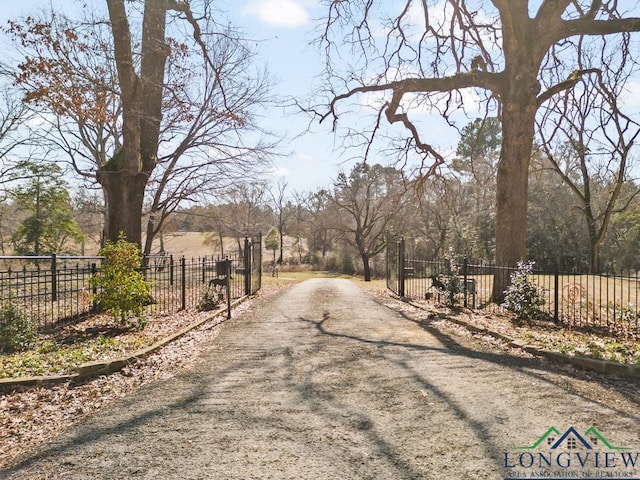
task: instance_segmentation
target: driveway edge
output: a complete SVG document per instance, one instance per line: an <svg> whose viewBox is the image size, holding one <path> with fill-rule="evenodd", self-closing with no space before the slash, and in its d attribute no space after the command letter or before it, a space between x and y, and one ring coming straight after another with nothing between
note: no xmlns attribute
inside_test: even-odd
<svg viewBox="0 0 640 480"><path fill-rule="evenodd" d="M626 364L611 361L585 357L572 356L547 350L534 345L530 345L521 340L512 338L484 327L478 326L455 316L446 315L440 318L442 318L463 327L471 332L484 334L503 341L507 343L514 348L518 348L533 355L540 356L561 363L567 363L588 370L600 373L620 376L622 377L640 379L640 365ZM402 299L398 297L394 297L406 302L413 306L422 310L428 310L423 306L407 299Z"/></svg>

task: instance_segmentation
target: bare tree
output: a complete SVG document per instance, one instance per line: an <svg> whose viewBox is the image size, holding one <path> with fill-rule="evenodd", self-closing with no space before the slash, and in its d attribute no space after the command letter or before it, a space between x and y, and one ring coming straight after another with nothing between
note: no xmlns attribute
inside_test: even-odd
<svg viewBox="0 0 640 480"><path fill-rule="evenodd" d="M405 180L400 172L393 168L376 165L371 166L365 163L361 163L354 166L349 174L340 173L334 183L334 190L329 200L338 207L340 215L334 221L334 228L340 231L345 242L355 248L362 261L365 282L371 280L370 260L386 248L386 234L390 229L400 234L403 221L403 208L409 197L406 193Z"/></svg>
<svg viewBox="0 0 640 480"><path fill-rule="evenodd" d="M236 184L225 191L220 197L220 201L228 213L228 231L234 235L236 239L239 253L243 253L243 238L265 230L269 223L265 223L267 201L266 194L266 185L261 182L246 182Z"/></svg>
<svg viewBox="0 0 640 480"><path fill-rule="evenodd" d="M21 100L19 93L7 85L3 85L3 92L0 98L0 251L4 254L8 238L16 227L20 217L16 213L16 206L11 204L8 189L10 183L23 180L28 177L21 173L20 165L22 159L19 152L19 147L27 147L30 143L30 137L18 131L23 124L29 121L31 117L30 113ZM3 67L2 75L6 75Z"/></svg>
<svg viewBox="0 0 640 480"><path fill-rule="evenodd" d="M309 193L301 202L308 214L307 220L309 233L309 248L315 264L319 252L322 260L326 255L333 245L334 233L333 227L337 212L332 211L332 205L330 199L330 193L326 190L322 189L315 192Z"/></svg>
<svg viewBox="0 0 640 480"><path fill-rule="evenodd" d="M109 30L99 15L78 24L53 13L47 21L28 20L13 23L10 30L22 48L24 60L16 77L25 90L25 98L37 109L44 109L57 115L46 135L66 152L78 173L101 184L107 205L106 232L132 231L131 241L141 241L141 219L144 211L149 212L144 250L148 253L153 239L170 213L187 200L197 200L262 167L274 151L277 142L264 140L269 136L256 122L256 112L270 103L270 80L264 71L254 67L255 58L239 32L226 25L216 23L209 0L189 3L166 0L144 1L140 50L135 50L135 28L129 25L129 9L139 5L109 0ZM201 17L196 21L191 6L201 7Z"/></svg>
<svg viewBox="0 0 640 480"><path fill-rule="evenodd" d="M362 125L358 123L352 138L361 139L371 148L372 141L382 134L382 116L390 123L404 127L409 136L401 142L400 151L406 163L416 157L423 159L421 173L433 173L445 160L435 147L425 141L418 115L410 116L414 110L440 112L450 125L455 125L456 115L470 108L490 113L497 112L502 120L502 143L496 178L496 260L499 264L512 265L526 257L527 196L529 163L534 139L535 120L539 107L560 92L573 88L586 72L577 67L574 43L584 36L593 36L605 41L606 36L640 30L640 18L633 17L639 6L627 10L616 0L486 0L482 1L448 0L439 2L406 0L389 11L368 0L327 1L328 16L321 39L326 52L329 110L322 118L329 118L337 125L342 114L341 105L349 106L348 99L365 94L376 111L371 129L362 132ZM493 298L500 302L509 279L506 275L498 275L494 283ZM629 58L629 45L624 36L617 54ZM477 95L470 103L464 96ZM602 64L587 68L608 68ZM351 61L342 62L347 54Z"/></svg>
<svg viewBox="0 0 640 480"><path fill-rule="evenodd" d="M459 180L451 177L447 178L440 176L433 176L423 181L424 185L416 202L418 206L417 211L417 216L414 228L424 242L421 247L425 255L431 258L441 258L447 251L448 246L453 246L454 229L456 221L464 207L462 195L462 186ZM463 249L461 252L467 254Z"/></svg>
<svg viewBox="0 0 640 480"><path fill-rule="evenodd" d="M307 193L299 191L294 191L292 196L293 200L287 203L291 221L288 229L290 233L295 239L293 246L297 251L297 260L300 265L307 259L307 263L311 260L306 254L312 253L309 242L310 232L310 213L305 207L307 197Z"/></svg>
<svg viewBox="0 0 640 480"><path fill-rule="evenodd" d="M276 262L281 265L283 262L284 236L284 232L286 224L290 215L294 213L291 208L290 202L287 201L286 192L288 185L284 179L280 179L275 186L267 189L271 198L271 205L273 209L276 221L276 227L279 233L279 256Z"/></svg>
<svg viewBox="0 0 640 480"><path fill-rule="evenodd" d="M589 243L589 265L592 273L600 273L600 246L604 240L613 214L624 210L639 191L627 195L622 205L620 201L623 187L629 180L629 173L632 166L632 149L640 134L640 124L622 112L618 100L620 92L616 90L617 79L605 79L602 72L598 70L591 75L582 76L575 88L565 92L550 102L541 121L548 125L553 124L554 128L546 130L541 127L542 148L552 168L572 191L578 203L587 228Z"/></svg>
<svg viewBox="0 0 640 480"><path fill-rule="evenodd" d="M277 154L278 141L257 124L257 110L271 106L271 82L266 72L253 67L256 57L245 45L239 33L225 25L217 35L208 36L201 41L209 53L202 61L201 69L185 71L177 66L170 70L169 84L178 87L170 90L170 98L176 107L173 115L167 116L161 131L162 146L154 176L147 186L151 199L149 210L151 215L147 227L147 246L151 247L149 241L162 227L164 220L186 200L193 201L216 199L221 192L250 177L260 176L269 165L270 158ZM250 131L253 135L250 143L245 137Z"/></svg>

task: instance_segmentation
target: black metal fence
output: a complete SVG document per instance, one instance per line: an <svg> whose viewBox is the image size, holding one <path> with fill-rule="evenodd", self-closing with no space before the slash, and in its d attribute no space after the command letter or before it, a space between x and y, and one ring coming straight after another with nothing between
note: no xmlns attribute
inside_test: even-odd
<svg viewBox="0 0 640 480"><path fill-rule="evenodd" d="M33 257L0 256L0 265L5 264L0 270L0 303L11 302L30 316L40 328L46 329L60 322L84 318L94 313L93 298L97 292L90 285L89 279L98 272L102 257L96 256L52 256ZM182 257L175 259L171 256L149 256L145 258L143 270L146 279L151 282L153 303L146 307L148 312L161 315L198 307L202 301L205 290L209 288L213 279L225 278L229 274L229 300L256 293L261 288L261 235L253 239L245 239L243 254L224 258L202 257L189 259Z"/></svg>
<svg viewBox="0 0 640 480"><path fill-rule="evenodd" d="M553 272L538 270L534 267L528 277L531 282L539 286L545 301L541 309L550 319L569 328L580 327L602 329L614 334L640 333L640 272L595 274L571 272ZM493 281L497 275L507 273L510 277L517 269L512 267L504 267L461 259L457 261L412 258L405 253L404 239L387 242L387 287L400 296L422 301L447 303L446 293L434 286L434 278L445 280L453 275L457 277L461 289L455 300L461 305L475 309L504 310L492 300Z"/></svg>

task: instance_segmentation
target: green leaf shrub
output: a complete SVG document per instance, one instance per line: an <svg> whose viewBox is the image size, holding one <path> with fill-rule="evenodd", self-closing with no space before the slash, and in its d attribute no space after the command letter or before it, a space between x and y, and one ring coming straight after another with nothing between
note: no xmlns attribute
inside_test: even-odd
<svg viewBox="0 0 640 480"><path fill-rule="evenodd" d="M502 306L508 310L515 313L519 319L536 319L544 317L544 312L540 309L545 303L545 289L532 281L530 277L533 268L534 262L518 262L516 271L511 276L511 283L505 292L505 299Z"/></svg>
<svg viewBox="0 0 640 480"><path fill-rule="evenodd" d="M200 302L198 306L200 311L211 311L217 308L220 303L222 299L222 294L212 286L207 286L209 287L204 288L201 294L201 298Z"/></svg>
<svg viewBox="0 0 640 480"><path fill-rule="evenodd" d="M12 303L8 302L0 306L0 351L10 353L25 350L35 345L37 338L36 327L33 320L27 314Z"/></svg>
<svg viewBox="0 0 640 480"><path fill-rule="evenodd" d="M456 257L454 249L450 248L448 252L445 256L449 264L448 273L442 280L445 286L447 306L454 307L459 301L458 295L463 292L462 280L460 277L460 268L455 259Z"/></svg>
<svg viewBox="0 0 640 480"><path fill-rule="evenodd" d="M91 280L91 285L98 289L96 300L99 308L110 313L115 317L119 317L121 324L126 325L133 314L138 320L138 327L144 327L145 323L143 316L144 307L152 302L151 291L153 286L145 278L141 272L142 258L139 248L134 244L127 241L122 233L117 242L107 242L100 252L104 259L99 271Z"/></svg>

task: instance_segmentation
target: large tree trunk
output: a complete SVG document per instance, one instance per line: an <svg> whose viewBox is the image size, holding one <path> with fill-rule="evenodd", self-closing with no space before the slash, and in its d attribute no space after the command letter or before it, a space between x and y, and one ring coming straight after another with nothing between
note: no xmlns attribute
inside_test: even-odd
<svg viewBox="0 0 640 480"><path fill-rule="evenodd" d="M142 174L131 176L124 171L114 171L102 170L98 172L98 180L103 188L106 206L106 214L104 230L104 239L114 241L118 239L120 233L125 233L127 241L141 245L141 234L142 228L141 219L146 181L146 176ZM131 213L140 212L139 216Z"/></svg>
<svg viewBox="0 0 640 480"><path fill-rule="evenodd" d="M141 78L135 73L131 35L124 0L107 1L114 40L114 52L123 106L123 147L98 173L98 180L105 191L108 219L105 226L105 238L114 241L123 232L128 240L141 246L142 212L146 184L155 166L161 116L163 80L167 50L164 39L167 4L167 0L146 0L144 13L141 64Z"/></svg>
<svg viewBox="0 0 640 480"><path fill-rule="evenodd" d="M496 207L496 261L497 267L494 278L493 299L496 303L501 303L510 280L510 270L504 267L513 268L518 262L526 260L528 172L533 139L535 112L535 96L534 104L522 108L518 105L504 106L502 150L498 165Z"/></svg>
<svg viewBox="0 0 640 480"><path fill-rule="evenodd" d="M364 281L367 282L371 281L371 273L369 259L369 255L365 253L361 253L361 257L363 264L364 277Z"/></svg>
<svg viewBox="0 0 640 480"><path fill-rule="evenodd" d="M151 254L153 243L154 238L156 234L156 227L155 222L153 219L153 210L148 221L147 221L144 247L142 251L143 255L147 256ZM161 250L163 251L163 247Z"/></svg>
<svg viewBox="0 0 640 480"><path fill-rule="evenodd" d="M538 107L537 98L540 88L537 78L538 70L542 55L534 50L535 41L533 27L533 23L529 18L527 10L527 2L507 2L502 9L503 29L506 66L501 90L502 110L502 139L501 152L497 170L495 231L496 237L496 268L492 296L493 302L500 303L504 300L504 293L510 281L510 269L526 259L528 184L529 165L533 144L536 112Z"/></svg>
<svg viewBox="0 0 640 480"><path fill-rule="evenodd" d="M595 274L600 273L600 268L599 247L603 236L599 236L598 233L595 219L593 218L593 214L591 209L588 205L585 209L585 213L588 233L589 237L589 251L590 273Z"/></svg>
<svg viewBox="0 0 640 480"><path fill-rule="evenodd" d="M503 99L502 132L502 147L497 171L496 216L495 220L496 236L496 260L497 268L495 273L492 296L494 302L501 303L504 298L504 293L510 281L510 271L517 263L526 260L528 185L529 166L534 136L535 117L537 109L537 94L539 87L536 78L537 69L528 64L529 75L526 75L524 66L513 69L512 78L509 82L509 90Z"/></svg>
<svg viewBox="0 0 640 480"><path fill-rule="evenodd" d="M107 218L105 226L105 240L117 241L120 233L124 233L128 241L141 245L141 231L142 201L146 180L142 184L142 196L135 186L140 182L137 178L140 173L140 82L134 68L131 37L128 20L123 0L108 1L109 12L114 40L114 51L123 105L123 146L121 151L114 152L114 156L98 173L98 180L105 190Z"/></svg>

